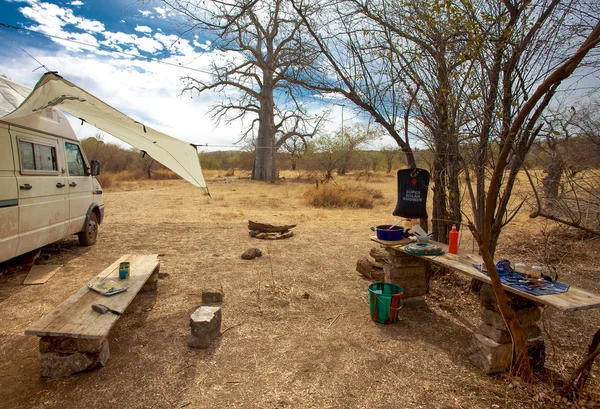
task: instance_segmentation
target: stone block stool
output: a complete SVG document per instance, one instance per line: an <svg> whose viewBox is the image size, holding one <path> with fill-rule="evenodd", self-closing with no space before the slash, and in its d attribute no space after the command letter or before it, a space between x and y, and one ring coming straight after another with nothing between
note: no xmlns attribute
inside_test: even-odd
<svg viewBox="0 0 600 409"><path fill-rule="evenodd" d="M221 307L209 306L200 306L190 317L191 334L188 339L188 346L195 348L200 348L204 349L209 347L214 340L220 336L222 314L221 313Z"/></svg>

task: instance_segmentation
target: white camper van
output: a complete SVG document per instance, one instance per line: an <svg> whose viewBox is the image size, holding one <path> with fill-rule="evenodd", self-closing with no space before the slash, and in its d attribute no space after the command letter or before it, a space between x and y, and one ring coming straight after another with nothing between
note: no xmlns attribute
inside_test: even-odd
<svg viewBox="0 0 600 409"><path fill-rule="evenodd" d="M86 246L96 243L98 225L103 221L104 205L101 187L95 177L99 172L99 165L97 161L88 162L77 138L64 114L56 108L48 108L21 118L7 120L0 118L0 263L74 234L78 234L80 243Z"/></svg>

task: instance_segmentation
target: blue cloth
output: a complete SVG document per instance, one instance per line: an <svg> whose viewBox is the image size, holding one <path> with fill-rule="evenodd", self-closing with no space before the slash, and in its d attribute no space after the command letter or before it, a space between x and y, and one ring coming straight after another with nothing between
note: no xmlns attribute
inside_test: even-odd
<svg viewBox="0 0 600 409"><path fill-rule="evenodd" d="M562 293L568 291L570 285L558 282L554 282L546 276L543 277L549 280L539 287L531 288L530 287L539 283L526 280L522 274L518 273L512 268L509 260L503 259L496 263L496 269L500 279L503 284L511 287L526 293L538 296ZM474 267L481 271L481 264L473 264ZM490 275L486 272L482 272L488 276Z"/></svg>

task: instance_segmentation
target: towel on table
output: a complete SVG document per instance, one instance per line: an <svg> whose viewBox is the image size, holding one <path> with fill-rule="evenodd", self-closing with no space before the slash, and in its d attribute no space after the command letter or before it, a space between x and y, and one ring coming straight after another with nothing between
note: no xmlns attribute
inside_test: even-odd
<svg viewBox="0 0 600 409"><path fill-rule="evenodd" d="M538 296L562 293L568 291L570 285L558 282L553 282L548 276L542 275L548 281L538 287L532 288L529 287L538 283L530 281L524 282L518 282L525 279L522 275L518 273L512 268L509 260L503 259L496 264L497 272L502 283L523 292ZM474 267L481 271L481 264L473 264ZM490 275L486 272L482 272L488 276Z"/></svg>

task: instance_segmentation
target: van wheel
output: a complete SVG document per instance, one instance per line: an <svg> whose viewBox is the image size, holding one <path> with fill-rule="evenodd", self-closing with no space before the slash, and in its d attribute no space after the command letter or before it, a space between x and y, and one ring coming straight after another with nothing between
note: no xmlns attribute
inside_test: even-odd
<svg viewBox="0 0 600 409"><path fill-rule="evenodd" d="M78 234L80 245L85 246L90 246L95 244L97 240L98 226L97 217L93 211L87 219L83 230L80 232Z"/></svg>

